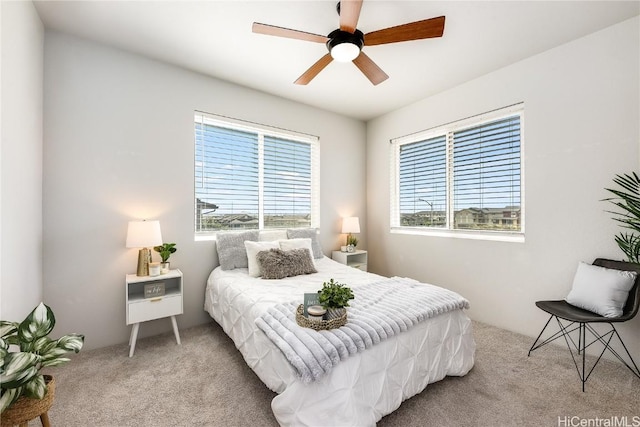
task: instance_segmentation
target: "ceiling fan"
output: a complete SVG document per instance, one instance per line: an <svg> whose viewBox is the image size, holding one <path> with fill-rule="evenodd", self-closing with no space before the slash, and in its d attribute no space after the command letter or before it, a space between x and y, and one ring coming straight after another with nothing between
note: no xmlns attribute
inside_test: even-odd
<svg viewBox="0 0 640 427"><path fill-rule="evenodd" d="M323 56L296 80L294 84L306 85L334 60L341 62L347 62L352 61L371 82L376 85L386 80L389 76L373 62L361 49L365 46L369 46L438 37L443 35L445 20L444 16L409 23L371 32L364 34L356 28L361 10L363 0L343 0L337 3L337 9L340 19L340 28L333 31L326 36L265 24L254 22L252 28L254 33L290 38L326 44L329 53Z"/></svg>

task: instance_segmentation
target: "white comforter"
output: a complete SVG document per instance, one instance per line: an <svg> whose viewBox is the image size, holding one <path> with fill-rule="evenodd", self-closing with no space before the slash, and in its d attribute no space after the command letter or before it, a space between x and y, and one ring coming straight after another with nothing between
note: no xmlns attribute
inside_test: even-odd
<svg viewBox="0 0 640 427"><path fill-rule="evenodd" d="M339 282L348 284L357 293L358 287L381 279L382 277L339 264L327 258L316 260L317 273L278 280L266 280L250 277L246 268L227 271L216 268L208 279L204 307L233 340L248 364L268 387L279 394L272 402L273 411L280 425L303 426L374 425L381 417L397 409L403 401L420 392L430 383L441 380L445 376L463 376L473 367L475 349L470 320L462 310L447 312L421 323L408 331L388 339L339 363L328 375L310 384L303 383L296 375L295 371L277 347L254 323L270 306L297 300L301 303L305 292L314 292L320 289L323 282L332 278Z"/></svg>

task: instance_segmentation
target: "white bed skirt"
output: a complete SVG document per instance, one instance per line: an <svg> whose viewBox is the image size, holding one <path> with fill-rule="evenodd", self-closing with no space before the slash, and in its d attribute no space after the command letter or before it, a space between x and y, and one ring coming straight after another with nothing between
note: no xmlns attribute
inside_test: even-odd
<svg viewBox="0 0 640 427"><path fill-rule="evenodd" d="M307 385L297 378L294 370L274 343L253 322L261 310L258 304L250 309L233 306L230 301L237 298L221 287L220 281L213 280L217 271L213 271L209 279L205 296L205 309L232 339L250 367L267 386L278 394L272 401L272 410L281 426L372 426L384 416L396 410L403 401L421 392L429 384L440 380L447 376L463 376L473 367L475 350L471 321L463 310L456 310L439 315L415 326L406 332L390 338L364 351L354 355L336 365L329 374Z"/></svg>

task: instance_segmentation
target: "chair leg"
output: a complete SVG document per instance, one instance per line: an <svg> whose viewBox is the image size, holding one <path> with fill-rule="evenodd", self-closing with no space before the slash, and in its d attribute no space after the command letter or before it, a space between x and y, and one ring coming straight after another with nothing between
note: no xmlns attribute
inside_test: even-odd
<svg viewBox="0 0 640 427"><path fill-rule="evenodd" d="M609 323L611 331L601 335L588 324L589 331L595 338L594 342L598 341L605 347L600 357L602 357L604 350L608 350L613 355L633 373L637 377L640 379L640 371L624 342L613 324ZM616 351L611 347L610 343L612 340L614 335L616 336L627 356L631 364L631 365ZM609 338L605 343L604 337L608 336L609 334Z"/></svg>
<svg viewBox="0 0 640 427"><path fill-rule="evenodd" d="M578 355L582 350L582 373L581 377L582 383L582 392L585 392L585 385L587 378L585 375L586 357L586 349L585 345L586 341L586 328L584 323L580 324L581 333L581 337ZM596 367L594 366L598 363L599 359L594 365L592 369Z"/></svg>
<svg viewBox="0 0 640 427"><path fill-rule="evenodd" d="M585 384L604 354L607 350L629 369L636 377L640 378L640 370L631 355L616 329L612 323L608 323L611 328L608 332L601 334L597 331L588 323L578 323L578 326L574 326L576 322L572 322L565 326L560 319L552 314L541 332L531 347L528 354L537 349L563 336L582 384L582 391L585 392ZM596 343L600 343L603 347L595 362L588 373L586 363L586 349ZM553 318L557 320L559 331L543 341L541 339L544 332ZM618 339L630 363L625 360L611 345L614 335ZM578 342L574 341L570 334L578 330ZM586 331L588 330L593 337L592 342L587 342ZM572 349L572 344L578 355L582 359L579 363Z"/></svg>
<svg viewBox="0 0 640 427"><path fill-rule="evenodd" d="M556 317L560 331L565 340L567 346L577 371L582 384L582 391L585 392L585 383L588 377L585 373L586 359L586 350L585 323L579 323L578 330L578 344L576 347L575 343L569 334L576 329L568 330L562 323L559 318ZM570 344L570 339L577 351L578 355L582 355L582 364L581 368L579 367ZM569 326L573 325L573 321Z"/></svg>
<svg viewBox="0 0 640 427"><path fill-rule="evenodd" d="M551 315L547 322L529 350L528 355L530 357L531 352L546 345L547 344L554 341L579 329L579 326L568 330L574 323L573 321L567 328L563 327L559 320L555 315ZM559 330L555 333L544 340L540 339L547 328L552 319L556 318L559 326ZM574 343L575 342L569 335L569 338L576 349L580 347Z"/></svg>
<svg viewBox="0 0 640 427"><path fill-rule="evenodd" d="M584 342L583 337L584 339L584 331L583 329L584 325L580 323L580 327L578 337L578 344L577 348L578 354L581 354L582 346Z"/></svg>
<svg viewBox="0 0 640 427"><path fill-rule="evenodd" d="M540 333L534 342L529 350L528 354L528 358L529 357L532 351L544 345L544 343L537 347L536 346L540 338L553 318L555 316L551 315L542 329Z"/></svg>
<svg viewBox="0 0 640 427"><path fill-rule="evenodd" d="M640 379L640 370L636 364L634 360L630 354L627 348L613 324L611 324L612 327L622 346L630 360L633 365L634 370L633 368L626 363L623 360L623 362L627 367L634 375ZM620 359L622 359L615 353L614 351L614 355Z"/></svg>

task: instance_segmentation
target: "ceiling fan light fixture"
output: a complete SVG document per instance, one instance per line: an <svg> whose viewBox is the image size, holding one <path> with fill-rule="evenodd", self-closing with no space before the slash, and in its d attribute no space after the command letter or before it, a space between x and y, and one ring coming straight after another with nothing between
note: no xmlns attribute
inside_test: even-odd
<svg viewBox="0 0 640 427"><path fill-rule="evenodd" d="M358 30L353 33L346 32L338 29L333 31L327 36L329 40L327 41L326 45L333 59L340 62L350 62L359 56L361 50L364 44L364 34Z"/></svg>
<svg viewBox="0 0 640 427"><path fill-rule="evenodd" d="M351 62L370 80L373 85L378 85L390 77L362 51L365 44L365 36L357 27L363 0L351 0L337 3L337 11L340 18L339 28L324 36L303 31L254 22L251 30L256 33L320 43L324 43L329 52L324 55L302 74L294 83L300 85L306 85L321 71L334 60L340 62ZM445 24L445 15L421 20L366 33L366 45L370 46L442 37Z"/></svg>
<svg viewBox="0 0 640 427"><path fill-rule="evenodd" d="M330 52L333 59L339 62L350 62L354 60L360 53L360 49L357 45L348 42L344 42L334 46Z"/></svg>

